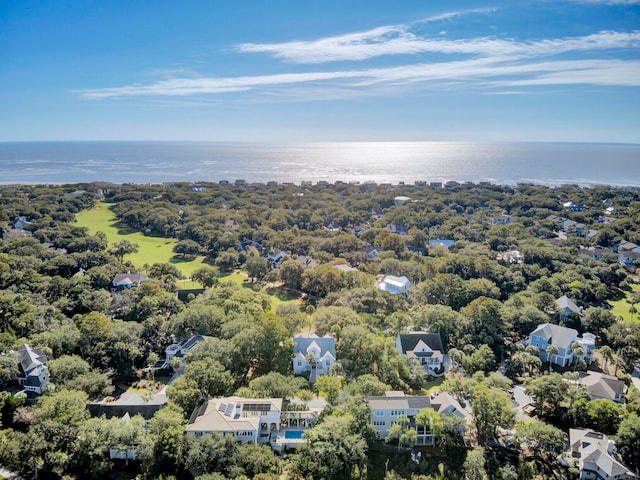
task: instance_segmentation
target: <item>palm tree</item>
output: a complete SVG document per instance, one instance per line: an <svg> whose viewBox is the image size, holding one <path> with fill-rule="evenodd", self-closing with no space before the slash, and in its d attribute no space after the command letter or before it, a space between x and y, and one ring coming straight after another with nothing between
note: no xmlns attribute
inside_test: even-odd
<svg viewBox="0 0 640 480"><path fill-rule="evenodd" d="M559 352L558 348L555 345L551 344L546 348L546 353L548 354L549 358L549 372L551 372L551 365L553 356L557 355Z"/></svg>
<svg viewBox="0 0 640 480"><path fill-rule="evenodd" d="M603 369L605 373L609 372L607 370L608 362L612 360L613 358L613 349L606 345L600 348L600 353L604 360L604 364Z"/></svg>
<svg viewBox="0 0 640 480"><path fill-rule="evenodd" d="M573 342L573 344L571 345L573 352L576 357L581 357L584 355L585 351L583 346L578 342ZM576 369L578 364L578 360L582 360L582 363L585 363L583 359L581 358L576 358L574 361L574 372Z"/></svg>

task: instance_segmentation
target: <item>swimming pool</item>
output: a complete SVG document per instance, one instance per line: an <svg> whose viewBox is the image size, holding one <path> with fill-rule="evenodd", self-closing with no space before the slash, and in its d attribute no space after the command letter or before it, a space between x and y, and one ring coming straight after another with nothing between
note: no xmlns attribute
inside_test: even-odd
<svg viewBox="0 0 640 480"><path fill-rule="evenodd" d="M302 434L303 436L304 431L300 430L287 430L285 433L284 438L287 439L302 439Z"/></svg>

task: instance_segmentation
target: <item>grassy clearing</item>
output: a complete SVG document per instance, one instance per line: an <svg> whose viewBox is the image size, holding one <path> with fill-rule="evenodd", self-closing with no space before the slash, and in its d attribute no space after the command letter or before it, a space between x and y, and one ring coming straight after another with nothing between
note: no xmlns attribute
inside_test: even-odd
<svg viewBox="0 0 640 480"><path fill-rule="evenodd" d="M194 259L184 259L174 255L173 248L178 240L166 238L146 236L139 232L125 233L118 228L117 221L114 214L109 208L110 204L103 202L97 202L94 208L79 213L76 217L77 225L87 227L91 235L101 231L105 234L110 245L125 239L139 246L139 252L125 256L125 260L132 261L140 270L145 264L150 266L155 263L173 263L187 278L196 270L204 265L204 257L198 257Z"/></svg>
<svg viewBox="0 0 640 480"><path fill-rule="evenodd" d="M139 246L139 252L125 256L125 260L129 260L141 269L146 265L150 266L156 263L170 263L175 265L187 279L179 282L179 287L183 289L201 288L200 284L189 279L194 271L207 265L204 256L193 258L184 258L174 255L173 248L178 240L159 237L150 237L138 232L127 233L119 229L115 216L109 208L110 204L103 202L97 202L94 208L79 213L76 217L77 225L83 227L87 227L91 235L101 231L105 234L110 245L125 239ZM280 290L263 288L263 292L269 295L272 299L272 312L276 310L277 306L283 303L291 303L300 304L300 300ZM230 282L242 286L247 280L247 274L238 270L232 273L224 275L219 278L220 282Z"/></svg>
<svg viewBox="0 0 640 480"><path fill-rule="evenodd" d="M607 302L612 306L612 313L618 317L622 317L626 321L640 321L640 314L637 313L633 315L628 311L631 306L630 300L631 296L631 292L626 292L626 297L616 301L611 301ZM631 285L633 291L640 291L640 285L635 284ZM640 304L635 304L636 309L640 310Z"/></svg>

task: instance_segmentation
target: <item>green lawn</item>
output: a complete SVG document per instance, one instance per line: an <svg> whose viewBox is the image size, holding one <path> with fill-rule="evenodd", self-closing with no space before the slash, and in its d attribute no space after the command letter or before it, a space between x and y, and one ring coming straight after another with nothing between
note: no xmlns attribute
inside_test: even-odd
<svg viewBox="0 0 640 480"><path fill-rule="evenodd" d="M626 292L626 297L620 300L607 302L612 305L612 312L615 316L620 317L627 321L633 320L640 321L640 314L636 313L633 317L629 310L631 304L630 302L631 292ZM640 285L634 284L630 286L632 287L633 291L640 291ZM635 307L636 309L640 310L640 304L636 304Z"/></svg>
<svg viewBox="0 0 640 480"><path fill-rule="evenodd" d="M173 249L178 240L159 237L150 237L138 232L130 233L122 233L118 228L116 218L109 208L109 203L97 202L94 208L79 213L76 217L77 225L87 227L92 235L101 230L105 234L110 245L125 239L139 246L139 252L125 256L125 260L130 260L141 270L145 264L150 266L155 263L174 263L186 277L190 277L191 273L204 265L204 257L187 260L174 256Z"/></svg>
<svg viewBox="0 0 640 480"><path fill-rule="evenodd" d="M92 235L101 230L105 234L110 245L125 239L139 246L139 252L125 256L125 260L130 260L141 270L146 263L149 267L155 263L173 263L187 279L179 282L179 288L188 289L202 287L199 283L188 280L194 271L206 265L204 256L193 259L184 259L174 255L173 248L178 240L159 237L150 237L138 232L130 233L123 233L119 230L115 216L109 208L109 204L104 202L97 202L94 208L79 213L76 217L77 225L87 227ZM289 298L282 292L276 289L269 289L263 288L263 292L271 296L272 300L272 308L274 312L278 305L291 302L299 304L301 300ZM241 270L219 277L220 282L232 282L238 285L243 285L248 276Z"/></svg>

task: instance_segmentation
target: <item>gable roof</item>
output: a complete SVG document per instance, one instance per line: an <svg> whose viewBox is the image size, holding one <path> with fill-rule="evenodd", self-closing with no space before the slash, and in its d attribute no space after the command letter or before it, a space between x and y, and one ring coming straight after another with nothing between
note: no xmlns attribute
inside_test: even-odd
<svg viewBox="0 0 640 480"><path fill-rule="evenodd" d="M401 334L397 335L399 340L398 344L401 351L400 353L406 355L407 353L415 350L417 345L421 342L427 346L433 351L445 352L440 334L436 333L418 332L410 332L412 333Z"/></svg>
<svg viewBox="0 0 640 480"><path fill-rule="evenodd" d="M18 358L19 366L22 372L27 375L39 366L47 364L47 356L39 349L35 349L24 343L18 350Z"/></svg>
<svg viewBox="0 0 640 480"><path fill-rule="evenodd" d="M592 397L603 398L613 400L620 395L624 395L627 389L626 384L621 380L616 377L597 372L586 372L581 375L578 382L586 387L589 393Z"/></svg>
<svg viewBox="0 0 640 480"><path fill-rule="evenodd" d="M310 346L315 343L320 350L319 356L322 357L328 352L336 359L335 339L330 336L319 337L315 334L307 335L299 334L294 337L293 340L295 344L294 348L295 353L301 352L305 356Z"/></svg>
<svg viewBox="0 0 640 480"><path fill-rule="evenodd" d="M569 435L570 439L570 447L572 451L580 453L580 465L583 469L585 463L590 463L595 465L610 478L626 475L635 479L636 475L624 465L613 457L609 452L609 441L606 435L589 429L570 429Z"/></svg>
<svg viewBox="0 0 640 480"><path fill-rule="evenodd" d="M530 335L545 339L549 343L554 345L557 347L566 349L570 347L573 342L577 339L577 330L549 323L547 323L538 325L536 329Z"/></svg>
<svg viewBox="0 0 640 480"><path fill-rule="evenodd" d="M555 300L556 305L563 310L568 309L575 313L579 315L583 315L582 311L572 300L565 295Z"/></svg>
<svg viewBox="0 0 640 480"><path fill-rule="evenodd" d="M119 273L114 276L113 281L112 280L113 285L122 284L139 284L147 278L144 274L134 273Z"/></svg>

